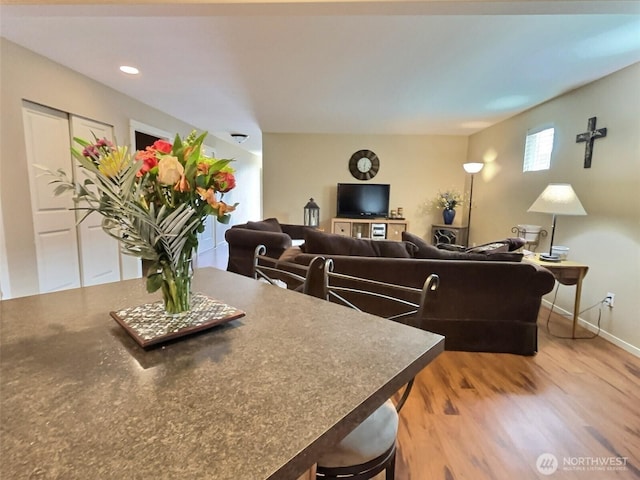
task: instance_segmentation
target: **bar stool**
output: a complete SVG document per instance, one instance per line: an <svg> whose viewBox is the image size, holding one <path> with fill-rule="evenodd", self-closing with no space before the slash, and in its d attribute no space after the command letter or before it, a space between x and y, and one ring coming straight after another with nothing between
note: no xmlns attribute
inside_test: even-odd
<svg viewBox="0 0 640 480"><path fill-rule="evenodd" d="M340 442L317 460L316 479L333 480L364 480L371 479L384 470L386 480L395 480L396 438L399 420L397 411L392 401L388 400Z"/></svg>
<svg viewBox="0 0 640 480"><path fill-rule="evenodd" d="M385 470L385 480L395 480L396 440L399 421L399 413L411 390L414 381L412 378L406 386L396 405L389 399L361 423L339 443L321 455L316 464L316 480L368 480ZM381 285L401 291L409 291L420 294L420 303L416 304L387 295L365 290L356 290L331 285L330 278L357 279L356 277L332 273L334 262L319 256L314 258L306 268L293 264L287 266L305 270L302 275L280 268L261 265L259 261L275 262L264 256L264 247L259 246L254 257L254 269L256 278L264 278L271 282L275 281L269 275L275 272L286 275L301 283L303 293L327 300L333 297L338 299L345 305L359 310L360 309L339 295L343 292L348 291L380 297L396 301L412 309L405 314L393 316L395 318L410 314L421 316L427 304L428 294L436 291L439 284L439 277L433 273L426 279L421 289L386 284L362 278L363 285Z"/></svg>

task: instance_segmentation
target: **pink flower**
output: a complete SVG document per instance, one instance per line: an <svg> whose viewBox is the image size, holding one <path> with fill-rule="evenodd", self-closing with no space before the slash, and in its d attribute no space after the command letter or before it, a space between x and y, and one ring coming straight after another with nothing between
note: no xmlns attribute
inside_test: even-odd
<svg viewBox="0 0 640 480"><path fill-rule="evenodd" d="M94 160L94 164L103 155L105 156L111 154L115 150L114 145L112 142L105 138L97 140L95 144L90 144L85 147L82 152L83 156Z"/></svg>
<svg viewBox="0 0 640 480"><path fill-rule="evenodd" d="M88 158L97 159L99 156L99 152L95 145L88 145L83 149L82 154L83 156Z"/></svg>
<svg viewBox="0 0 640 480"><path fill-rule="evenodd" d="M214 175L214 186L215 190L220 192L225 193L231 190L235 187L236 183L235 178L233 174L229 172L220 171Z"/></svg>
<svg viewBox="0 0 640 480"><path fill-rule="evenodd" d="M103 139L100 139L96 142L95 147L102 149L106 147L106 150L110 151L114 148L114 144L106 138L101 138Z"/></svg>
<svg viewBox="0 0 640 480"><path fill-rule="evenodd" d="M156 141L155 141L152 147L153 149L162 153L167 154L171 152L173 147L172 148L172 144L164 140L158 140Z"/></svg>
<svg viewBox="0 0 640 480"><path fill-rule="evenodd" d="M142 166L135 176L141 177L148 172L158 164L158 161L154 152L150 150L146 150L144 151L138 151L135 156L135 160L138 161L142 160L144 162Z"/></svg>

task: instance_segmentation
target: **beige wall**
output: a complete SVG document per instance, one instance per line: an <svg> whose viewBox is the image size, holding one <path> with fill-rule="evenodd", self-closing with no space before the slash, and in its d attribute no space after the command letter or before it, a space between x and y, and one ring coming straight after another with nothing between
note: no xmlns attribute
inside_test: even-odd
<svg viewBox="0 0 640 480"><path fill-rule="evenodd" d="M196 127L180 121L6 40L0 37L0 97L1 101L0 146L0 204L4 221L0 229L0 237L4 236L7 257L0 262L2 289L13 297L37 293L37 271L22 117L22 99L113 125L119 143L129 143L129 121L133 119L162 130L174 133L187 134ZM261 159L223 140L210 136L206 143L215 148L217 156L236 158L240 178L238 191L233 193L232 200L243 202L244 209L240 209L233 219L238 222L245 216L255 216L260 210L260 175Z"/></svg>
<svg viewBox="0 0 640 480"><path fill-rule="evenodd" d="M390 209L403 208L412 232L428 238L430 223L442 223L441 212L425 213L423 207L425 202L436 196L439 189L454 187L462 191L466 177L462 165L466 159L467 137L459 136L369 135L276 134L267 132L263 137L264 192L263 205L265 217L274 216L286 223L302 223L304 206L311 196L315 199L321 210L321 224L328 232L330 219L336 215L336 183L359 183L348 171L348 162L352 154L361 149L373 150L380 158L380 171L369 183L389 183L391 187ZM465 218L461 211L456 218L456 224Z"/></svg>
<svg viewBox="0 0 640 480"><path fill-rule="evenodd" d="M474 182L474 207L472 225L472 242L482 242L509 235L511 227L521 223L541 225L550 231L551 215L526 212L529 207L549 182L566 182L572 184L588 215L578 217L558 216L554 245L570 246L570 258L590 266L584 282L581 309L597 304L609 291L616 294L614 309L603 308L601 322L602 330L640 350L640 97L637 92L640 81L640 63L627 68L469 137L469 159L486 161L487 165ZM526 130L551 122L556 128L555 146L550 171L521 173ZM597 116L597 127L608 127L607 137L595 141L592 168L583 169L585 143L575 143L576 134L586 131L588 117ZM561 286L559 291L557 305L571 312L574 287ZM580 315L583 319L595 325L598 320L598 308ZM548 249L548 236L537 251Z"/></svg>

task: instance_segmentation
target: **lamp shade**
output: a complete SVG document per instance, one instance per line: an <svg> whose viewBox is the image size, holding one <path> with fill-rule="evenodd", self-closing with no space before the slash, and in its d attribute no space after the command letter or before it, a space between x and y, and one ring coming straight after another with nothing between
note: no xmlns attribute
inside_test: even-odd
<svg viewBox="0 0 640 480"><path fill-rule="evenodd" d="M575 192L570 184L549 184L529 208L527 212L536 212L553 214L558 215L588 215L583 207Z"/></svg>
<svg viewBox="0 0 640 480"><path fill-rule="evenodd" d="M478 162L471 162L463 164L463 167L466 172L471 174L475 174L481 171L484 166L484 163Z"/></svg>

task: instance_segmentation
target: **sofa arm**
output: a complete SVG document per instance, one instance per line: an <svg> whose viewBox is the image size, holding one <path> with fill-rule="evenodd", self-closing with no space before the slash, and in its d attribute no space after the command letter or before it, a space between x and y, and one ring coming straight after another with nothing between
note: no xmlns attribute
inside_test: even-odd
<svg viewBox="0 0 640 480"><path fill-rule="evenodd" d="M241 228L232 228L225 231L225 238L231 248L233 246L248 248L254 248L260 244L265 245L268 254L270 249L275 249L284 250L288 248L292 245L291 237L284 233L245 229Z"/></svg>
<svg viewBox="0 0 640 480"><path fill-rule="evenodd" d="M266 255L272 258L279 258L282 253L292 245L291 237L283 233L266 231L254 230L242 228L232 228L226 231L225 236L229 249L229 255L227 269L229 271L251 277L253 276L253 261L255 249L258 245L264 245L266 248Z"/></svg>

